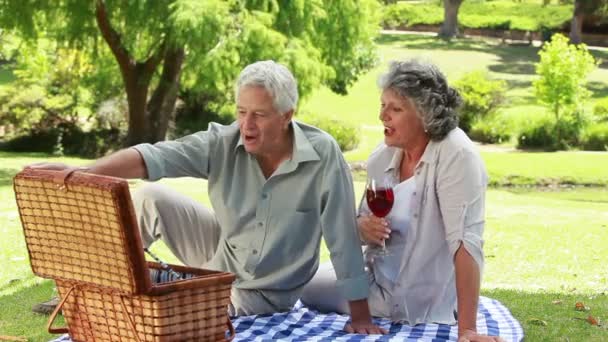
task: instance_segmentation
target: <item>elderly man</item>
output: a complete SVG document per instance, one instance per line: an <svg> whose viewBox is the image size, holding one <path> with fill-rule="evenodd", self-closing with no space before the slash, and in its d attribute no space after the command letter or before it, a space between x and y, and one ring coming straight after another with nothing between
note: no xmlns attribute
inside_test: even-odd
<svg viewBox="0 0 608 342"><path fill-rule="evenodd" d="M236 88L237 122L228 126L210 124L209 129L172 141L137 145L101 159L88 168L87 172L127 178L143 178L153 181L166 177L188 176L206 179L213 212L191 199L156 184L146 185L133 196L145 248L160 238L183 263L190 266L233 272L237 275L231 298L230 315L260 314L289 310L300 296L304 285L312 278L318 267L321 236L325 239L337 277L337 286L349 304L352 321L344 330L359 333L386 333L372 324L367 299L369 290L357 230L352 182L349 170L335 141L326 133L316 128L292 121L298 98L296 81L287 68L271 60L250 64L240 74ZM29 167L64 169L67 165L43 163Z"/></svg>

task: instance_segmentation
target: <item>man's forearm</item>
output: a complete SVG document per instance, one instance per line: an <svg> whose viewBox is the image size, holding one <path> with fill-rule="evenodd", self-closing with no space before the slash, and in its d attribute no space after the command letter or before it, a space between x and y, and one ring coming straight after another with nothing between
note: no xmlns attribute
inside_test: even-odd
<svg viewBox="0 0 608 342"><path fill-rule="evenodd" d="M458 328L459 336L467 330L476 331L476 320L479 295L480 281L480 274L479 267L471 255L467 252L462 243L455 255L454 260L456 275L457 304L458 316Z"/></svg>
<svg viewBox="0 0 608 342"><path fill-rule="evenodd" d="M127 148L102 158L98 160L88 167L88 172L103 175L131 179L135 178L144 179L148 179L147 170L143 158L139 152L133 148Z"/></svg>

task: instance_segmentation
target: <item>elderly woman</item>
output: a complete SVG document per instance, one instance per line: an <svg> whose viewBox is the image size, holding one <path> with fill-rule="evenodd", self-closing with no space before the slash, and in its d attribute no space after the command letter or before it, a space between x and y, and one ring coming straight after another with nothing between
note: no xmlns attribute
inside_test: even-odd
<svg viewBox="0 0 608 342"><path fill-rule="evenodd" d="M368 178L394 178L394 205L388 216L382 219L371 214L365 200L361 201L358 218L358 229L365 251L371 288L369 302L373 315L412 325L424 323L458 324L459 341L502 341L499 337L482 336L476 333L476 316L479 296L480 276L483 267L482 236L484 225L484 207L487 177L483 162L470 139L458 126L457 108L461 102L459 94L447 84L445 77L435 66L414 61L392 63L388 72L380 79L381 97L380 119L384 127L384 143L380 144L368 159L367 168ZM336 293L331 265L326 264L321 267L304 291L302 302L324 311L347 312L347 307ZM386 253L378 253L386 247Z"/></svg>

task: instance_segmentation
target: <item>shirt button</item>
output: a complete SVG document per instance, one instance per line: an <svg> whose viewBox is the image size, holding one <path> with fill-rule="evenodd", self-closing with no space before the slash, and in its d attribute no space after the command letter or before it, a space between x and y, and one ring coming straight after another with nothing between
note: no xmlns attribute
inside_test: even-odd
<svg viewBox="0 0 608 342"><path fill-rule="evenodd" d="M417 218L418 216L418 215L416 212L413 216L415 217L413 218Z"/></svg>
<svg viewBox="0 0 608 342"><path fill-rule="evenodd" d="M261 227L263 226L263 222L258 222L258 226Z"/></svg>
<svg viewBox="0 0 608 342"><path fill-rule="evenodd" d="M252 252L255 256L258 252L255 248Z"/></svg>
<svg viewBox="0 0 608 342"><path fill-rule="evenodd" d="M416 196L416 192L413 192L413 196Z"/></svg>
<svg viewBox="0 0 608 342"><path fill-rule="evenodd" d="M265 193L263 193L262 196L263 199L267 199L268 195Z"/></svg>

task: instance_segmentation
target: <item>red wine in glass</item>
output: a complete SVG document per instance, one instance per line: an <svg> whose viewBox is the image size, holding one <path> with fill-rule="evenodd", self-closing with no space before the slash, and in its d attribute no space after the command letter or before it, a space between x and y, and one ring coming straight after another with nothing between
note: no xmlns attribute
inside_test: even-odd
<svg viewBox="0 0 608 342"><path fill-rule="evenodd" d="M368 206L374 215L381 218L387 216L391 210L393 205L394 199L393 188L379 188L375 189L369 188L366 191L366 197Z"/></svg>
<svg viewBox="0 0 608 342"><path fill-rule="evenodd" d="M382 182L379 182L372 178L368 180L366 188L366 200L369 208L376 217L382 218L387 216L391 210L394 202L393 183L386 179ZM378 255L387 255L386 244L384 240Z"/></svg>

